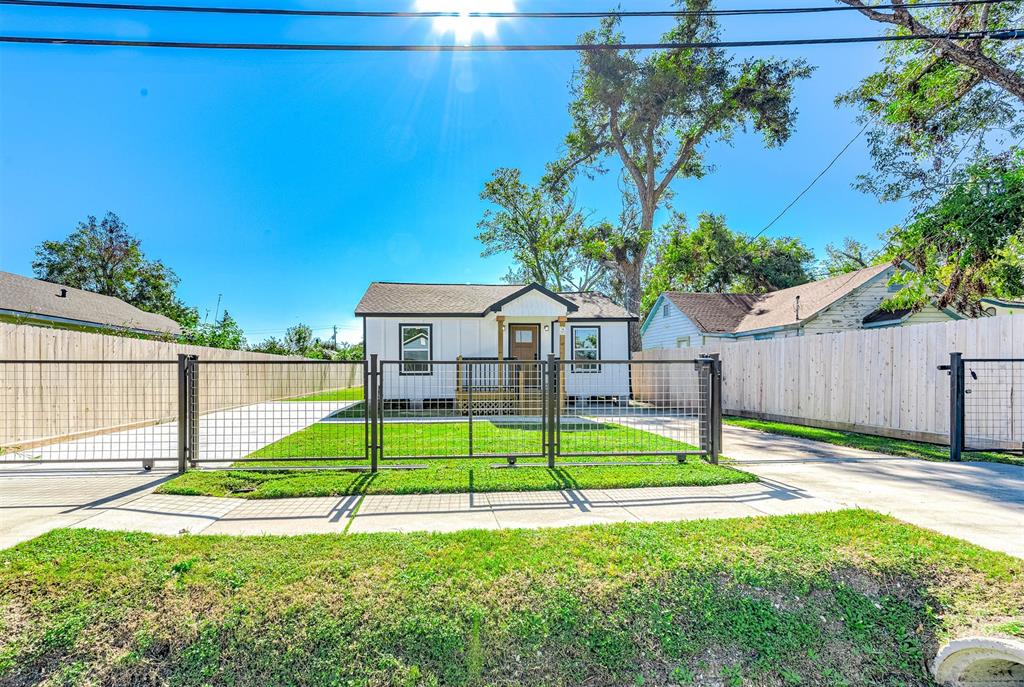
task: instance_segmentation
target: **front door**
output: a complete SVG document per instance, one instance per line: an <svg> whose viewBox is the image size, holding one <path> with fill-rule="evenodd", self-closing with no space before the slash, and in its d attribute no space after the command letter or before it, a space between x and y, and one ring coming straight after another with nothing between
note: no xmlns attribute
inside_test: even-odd
<svg viewBox="0 0 1024 687"><path fill-rule="evenodd" d="M517 360L530 361L539 360L539 325L529 324L509 324L510 357Z"/></svg>
<svg viewBox="0 0 1024 687"><path fill-rule="evenodd" d="M511 359L522 361L539 361L540 325L530 324L509 324L509 351ZM513 383L521 388L539 386L539 363L537 364L523 364L514 366L511 376Z"/></svg>

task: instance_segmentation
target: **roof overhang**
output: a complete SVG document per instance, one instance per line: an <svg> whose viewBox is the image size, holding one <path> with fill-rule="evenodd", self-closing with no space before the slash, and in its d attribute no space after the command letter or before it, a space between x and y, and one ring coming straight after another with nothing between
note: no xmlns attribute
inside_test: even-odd
<svg viewBox="0 0 1024 687"><path fill-rule="evenodd" d="M500 312L503 307L529 293L535 291L564 306L569 313L577 311L578 307L575 303L552 291L536 283L532 283L490 305L487 311L494 312Z"/></svg>
<svg viewBox="0 0 1024 687"><path fill-rule="evenodd" d="M92 329L133 333L151 336L177 336L182 332L154 330L80 320L27 312L4 309L0 309L0 316L7 316L31 322L35 321L50 324L62 324L77 327Z"/></svg>

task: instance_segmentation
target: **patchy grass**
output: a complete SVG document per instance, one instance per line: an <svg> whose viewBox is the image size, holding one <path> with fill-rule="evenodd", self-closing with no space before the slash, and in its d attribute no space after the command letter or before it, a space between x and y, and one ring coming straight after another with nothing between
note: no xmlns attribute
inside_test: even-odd
<svg viewBox="0 0 1024 687"><path fill-rule="evenodd" d="M84 530L58 530L0 554L0 683L13 686L42 684L303 685L656 685L679 684L782 685L932 685L925 666L943 639L963 633L1013 633L1024 617L1024 562L862 510L806 516L443 534L316 535L293 537L160 536Z"/></svg>
<svg viewBox="0 0 1024 687"><path fill-rule="evenodd" d="M949 461L949 450L947 446L877 436L770 421L737 417L726 417L723 421L729 424L765 432L813 440L831 444L892 455L919 458L932 461ZM980 461L1024 465L1024 457L994 452L964 452L963 460Z"/></svg>
<svg viewBox="0 0 1024 687"><path fill-rule="evenodd" d="M364 390L363 385L335 390L322 392L301 397L285 399L288 401L295 402L324 402L343 401L364 400Z"/></svg>
<svg viewBox="0 0 1024 687"><path fill-rule="evenodd" d="M757 481L755 475L723 466L715 466L691 455L684 464L676 464L673 456L626 457L587 455L559 461L607 463L629 461L653 464L532 467L522 463L544 463L544 457L519 457L519 468L491 467L505 464L505 458L443 459L418 459L413 456L447 456L468 454L469 427L467 422L414 422L386 425L385 456L380 465L420 465L418 470L380 470L376 475L342 470L292 470L258 471L255 466L282 468L295 467L295 462L239 463L233 471L191 471L160 486L158 493L186 495L233 496L253 499L361 494L449 493L675 486L706 486ZM366 460L340 461L329 458L363 455L364 431L363 423L327 422L310 426L250 454L258 458L306 457L301 466L366 466ZM693 446L658 435L609 423L593 423L578 431L562 430L560 443L565 452L610 451L692 451ZM542 452L543 440L538 424L479 421L473 424L474 455L512 451L524 454Z"/></svg>

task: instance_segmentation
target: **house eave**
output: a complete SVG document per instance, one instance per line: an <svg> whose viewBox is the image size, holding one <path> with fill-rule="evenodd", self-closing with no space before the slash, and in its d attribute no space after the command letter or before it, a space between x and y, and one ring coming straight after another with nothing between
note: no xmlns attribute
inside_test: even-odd
<svg viewBox="0 0 1024 687"><path fill-rule="evenodd" d="M5 316L20 320L42 322L52 324L60 324L89 329L123 332L152 336L178 336L180 332L144 329L140 328L67 318L36 313L31 313L6 309L0 309L0 316Z"/></svg>

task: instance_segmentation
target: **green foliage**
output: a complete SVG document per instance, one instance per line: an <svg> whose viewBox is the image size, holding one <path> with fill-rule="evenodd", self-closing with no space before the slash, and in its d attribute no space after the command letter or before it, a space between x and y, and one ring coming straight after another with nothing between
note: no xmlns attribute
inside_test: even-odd
<svg viewBox="0 0 1024 687"><path fill-rule="evenodd" d="M245 348L246 342L242 329L226 309L221 318L213 323L200 323L193 326L184 327L180 339L182 343L235 350L241 350Z"/></svg>
<svg viewBox="0 0 1024 687"><path fill-rule="evenodd" d="M645 285L643 312L648 312L661 292L671 290L697 292L726 292L758 294L802 284L810 280L808 270L814 258L812 251L799 239L788 237L749 237L728 227L723 215L701 213L693 230L688 228L684 218L676 215L674 227L663 240L656 253L656 260Z"/></svg>
<svg viewBox="0 0 1024 687"><path fill-rule="evenodd" d="M297 356L314 359L348 361L360 361L364 359L364 343L350 344L342 342L335 344L333 340L324 340L314 336L311 327L301 323L287 329L282 340L272 336L254 345L250 346L248 350L276 355Z"/></svg>
<svg viewBox="0 0 1024 687"><path fill-rule="evenodd" d="M914 40L888 43L881 47L883 68L865 78L857 87L837 97L837 104L848 104L860 110L860 121L869 126L868 139L875 173L859 176L857 187L884 200L911 199L919 209L935 200L964 167L1018 145L1024 130L1021 97L1013 95L990 77L1000 68L1009 79L1021 82L1022 45L1014 41L984 40L949 41L953 49L942 49L942 41ZM959 6L915 11L913 16L922 31L967 31L1016 27L1024 23L1024 4L1008 2L988 5ZM899 26L892 32L906 34L908 29ZM892 15L879 12L876 17Z"/></svg>
<svg viewBox="0 0 1024 687"><path fill-rule="evenodd" d="M499 168L485 184L479 198L495 205L498 209L487 209L479 223L476 239L484 245L483 258L506 253L511 255L514 265L504 279L510 283L537 283L557 292L570 291L589 291L602 286L605 280L604 267L581 253L578 239L585 225L585 218L577 208L572 194L542 185L530 187L522 183L519 169Z"/></svg>
<svg viewBox="0 0 1024 687"><path fill-rule="evenodd" d="M823 262L822 267L825 274L829 277L837 276L862 269L883 262L886 258L881 251L871 249L865 244L850 237L845 237L840 245L830 243L826 245L826 258Z"/></svg>
<svg viewBox="0 0 1024 687"><path fill-rule="evenodd" d="M893 227L888 234L889 250L894 259L909 261L917 272L902 272L895 278L906 286L890 300L891 307L917 308L934 299L940 307L951 306L962 312L977 313L979 298L990 295L1014 300L1024 295L1024 153L1017 153L970 166L956 177L955 182L934 205L918 213L904 226Z"/></svg>
<svg viewBox="0 0 1024 687"><path fill-rule="evenodd" d="M729 141L736 131L749 125L761 133L767 146L781 145L791 134L796 113L790 105L794 81L809 76L811 70L804 62L757 58L734 63L723 50L684 50L649 53L625 50L584 51L571 86L573 98L569 110L573 125L565 140L565 156L550 165L545 182L555 188L565 188L579 172L590 176L608 171L605 164L610 157L622 165L623 210L618 223L603 223L591 229L585 253L611 267L626 308L638 312L642 295L641 279L654 235L655 214L671 198L671 182L678 176L700 178L710 170L703 158L702 147L712 141ZM714 41L718 36L715 17L700 13L683 16L663 38L672 42ZM624 41L616 18L605 19L599 29L582 33L579 42L617 45ZM711 0L680 0L677 4L693 11L708 9Z"/></svg>
<svg viewBox="0 0 1024 687"><path fill-rule="evenodd" d="M44 241L36 247L32 265L36 278L118 298L148 312L163 314L185 327L194 326L199 318L195 309L185 306L174 294L179 281L174 271L158 260L148 260L143 252L140 240L128 232L126 224L114 213L109 211L99 222L95 216L88 216L64 241Z"/></svg>
<svg viewBox="0 0 1024 687"><path fill-rule="evenodd" d="M470 531L445 534L312 535L297 537L156 536L143 533L58 530L0 553L0 617L9 619L0 638L0 683L54 684L67 677L81 684L260 685L611 685L720 684L724 680L756 685L930 685L927 660L941 642L962 632L995 633L1018 626L1024 616L1024 564L1019 560L863 510L811 515L530 530ZM171 572L184 561L191 563L184 575Z"/></svg>

